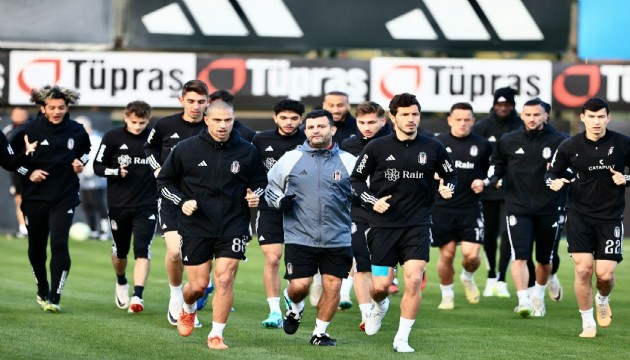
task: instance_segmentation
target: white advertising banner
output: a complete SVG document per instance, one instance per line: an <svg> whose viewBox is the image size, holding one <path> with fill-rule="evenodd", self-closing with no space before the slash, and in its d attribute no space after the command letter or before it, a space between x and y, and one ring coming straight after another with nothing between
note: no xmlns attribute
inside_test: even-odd
<svg viewBox="0 0 630 360"><path fill-rule="evenodd" d="M438 58L374 58L371 62L370 88L371 92L370 98L386 108L394 95L404 92L412 93L418 97L423 112L448 112L455 102L469 102L476 112L487 113L492 106L494 89L509 86L517 91L516 101L517 111L525 101L538 97L551 104L552 62L544 60L493 60Z"/></svg>
<svg viewBox="0 0 630 360"><path fill-rule="evenodd" d="M12 51L10 55L9 94L9 104L29 104L30 90L35 87L39 87L49 84L56 84L78 90L80 94L79 106L91 106L124 107L130 102L138 99L145 100L154 107L179 107L178 98L184 83L192 79L196 79L196 55L191 53L102 52L56 52Z"/></svg>

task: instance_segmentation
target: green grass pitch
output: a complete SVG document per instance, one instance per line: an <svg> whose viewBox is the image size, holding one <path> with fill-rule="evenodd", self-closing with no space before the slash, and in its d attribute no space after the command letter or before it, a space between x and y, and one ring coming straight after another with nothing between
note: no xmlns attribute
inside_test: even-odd
<svg viewBox="0 0 630 360"><path fill-rule="evenodd" d="M220 354L206 348L206 338L211 326L210 307L199 312L199 318L205 326L186 338L180 337L176 329L167 323L166 312L169 291L164 268L164 244L162 238L156 238L152 247L152 268L145 294L145 312L131 315L114 305L115 278L110 259L110 243L97 241L71 242L72 266L61 301L62 314L51 314L41 311L35 300L36 288L26 254L27 241L0 237L0 359L175 359L223 358L244 359L389 359L402 357L420 359L626 359L630 358L630 270L623 261L618 268L616 286L611 297L613 324L608 328L599 330L595 339L580 339L581 323L573 291L573 267L564 242L561 246L561 269L559 274L565 293L564 299L556 304L547 298L547 316L537 319L519 319L513 311L517 301L511 284L512 299L482 298L478 305L467 304L461 283L455 282L456 308L451 311L436 310L440 297L436 268L437 252L434 248L428 268L428 282L418 316L409 340L415 354L395 354L392 349L392 341L398 326L400 294L392 297L392 305L381 330L376 336L368 337L359 330L360 316L357 305L345 312L338 312L329 327L330 335L338 340L337 348L320 348L309 345L316 311L307 304L301 328L296 335L288 336L280 329L262 329L261 324L268 311L262 283L263 256L256 241L251 242L247 251L249 262L241 263L235 285L235 312L231 314L224 335L230 349ZM482 289L485 280L485 270L476 273L476 280Z"/></svg>

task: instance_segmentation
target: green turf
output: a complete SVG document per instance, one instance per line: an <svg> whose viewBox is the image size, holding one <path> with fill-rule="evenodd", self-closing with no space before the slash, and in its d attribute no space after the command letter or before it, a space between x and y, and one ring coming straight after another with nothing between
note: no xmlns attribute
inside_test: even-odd
<svg viewBox="0 0 630 360"><path fill-rule="evenodd" d="M168 290L163 262L164 242L157 237L152 248L154 262L145 295L145 311L138 315L128 314L114 306L114 276L109 257L109 243L93 241L71 242L72 268L62 298L62 314L42 313L35 301L36 289L26 254L26 241L0 237L0 359L64 359L87 358L112 359L228 358L243 359L316 359L330 358L383 359L406 357L425 359L492 359L523 358L630 359L630 288L628 281L630 271L624 262L618 269L617 285L610 300L615 320L610 328L599 330L596 339L580 339L581 323L572 289L572 263L567 254L563 254L560 275L565 292L565 299L557 304L547 300L547 316L541 319L519 319L513 311L517 301L514 296L510 299L482 298L478 306L466 303L461 284L456 283L456 309L451 311L436 311L440 298L435 268L437 252L433 252L428 271L429 280L418 317L410 338L410 345L416 349L416 354L397 354L392 351L391 343L398 325L400 295L392 296L392 305L381 330L376 336L368 337L358 329L360 315L356 306L349 311L337 313L328 331L338 340L337 348L317 348L308 343L314 324L315 310L307 305L302 326L296 335L288 336L281 330L261 329L260 322L266 317L268 310L263 290L261 273L263 258L256 242L252 242L247 251L249 262L241 264L235 286L235 312L231 314L224 336L231 350L217 354L204 345L212 322L210 308L201 311L198 316L205 326L184 339L166 321ZM485 283L484 270L475 275L479 284Z"/></svg>

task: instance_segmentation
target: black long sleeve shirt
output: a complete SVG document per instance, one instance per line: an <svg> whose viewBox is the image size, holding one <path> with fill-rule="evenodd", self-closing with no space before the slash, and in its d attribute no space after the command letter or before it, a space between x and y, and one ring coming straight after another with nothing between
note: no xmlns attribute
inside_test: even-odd
<svg viewBox="0 0 630 360"><path fill-rule="evenodd" d="M439 194L436 194L436 207L440 207L440 211L459 212L466 209L475 208L479 208L480 202L480 194L475 194L471 187L473 180L478 179L484 180L486 177L492 153L492 148L490 144L486 139L479 135L471 133L467 136L459 138L454 136L449 132L438 135L436 139L443 143L452 160L457 171L458 182L453 197L448 200L443 199Z"/></svg>
<svg viewBox="0 0 630 360"><path fill-rule="evenodd" d="M608 129L603 137L596 141L592 141L586 138L585 132L574 135L561 144L554 156L550 167L545 176L548 183L557 178L563 178L567 168L572 168L575 174L575 180L570 185L568 201L566 207L567 211L574 211L590 218L603 221L615 221L623 218L625 203L625 187L613 184L611 168L619 172L624 172L625 167L630 166L630 137L621 134ZM630 176L626 175L626 187L630 185Z"/></svg>
<svg viewBox="0 0 630 360"><path fill-rule="evenodd" d="M91 147L89 136L82 125L70 119L68 113L60 124L53 124L40 112L36 118L20 128L11 145L17 154L25 152L24 135L28 135L29 142L38 141L37 148L26 164L21 165L16 171L24 177L22 193L23 199L27 201L61 202L68 203L72 206L79 204L79 179L72 165L74 159L78 159L85 165L89 161L90 145ZM45 180L35 184L29 180L30 173L38 169L44 170L49 174Z"/></svg>
<svg viewBox="0 0 630 360"><path fill-rule="evenodd" d="M541 130L526 130L523 125L520 129L504 135L499 141L492 157L492 164L494 168L494 173L490 178L491 187L495 185L499 179L503 179L502 187L506 195L505 202L506 212L513 214L557 214L560 198L559 194L547 188L545 180L545 173L558 146L566 139L566 135L545 124Z"/></svg>
<svg viewBox="0 0 630 360"><path fill-rule="evenodd" d="M232 132L227 142L217 142L211 138L206 128L196 136L180 142L167 159L157 178L158 188L165 199L172 202L180 208L189 200L196 200L198 208L190 217L180 212L178 230L181 235L201 237L240 237L249 234L249 226L250 210L245 199L247 187L261 197L267 184L266 172L257 150L252 144L242 139L238 132Z"/></svg>
<svg viewBox="0 0 630 360"><path fill-rule="evenodd" d="M180 141L197 135L202 130L206 128L204 120L196 123L190 122L183 119L183 112L158 119L145 144L145 150L146 156L152 169L155 170L160 168L172 150Z"/></svg>
<svg viewBox="0 0 630 360"><path fill-rule="evenodd" d="M367 145L359 157L351 178L353 190L367 208L372 209L375 202L380 198L389 195L393 195L388 201L390 208L382 214L373 211L369 213L368 223L371 227L390 228L396 228L431 224L431 216L435 201L436 187L434 177L435 172L444 180L444 184L454 190L457 184L457 176L454 165L445 148L439 141L420 135L412 140L401 141L393 134L372 141ZM367 182L369 177L369 186Z"/></svg>
<svg viewBox="0 0 630 360"><path fill-rule="evenodd" d="M306 137L303 131L299 127L295 134L288 136L284 136L280 134L277 128L275 129L262 132L255 135L251 143L258 149L258 150L267 173L280 158L288 151L293 150L304 143ZM259 209L266 210L281 211L269 206L266 201L261 201L259 204Z"/></svg>
<svg viewBox="0 0 630 360"><path fill-rule="evenodd" d="M132 208L156 205L158 195L156 181L145 154L144 144L150 132L148 128L137 135L130 133L124 126L107 132L103 137L94 162L94 174L107 178L107 199L109 207L118 208ZM125 164L128 172L124 178L120 174L120 166Z"/></svg>

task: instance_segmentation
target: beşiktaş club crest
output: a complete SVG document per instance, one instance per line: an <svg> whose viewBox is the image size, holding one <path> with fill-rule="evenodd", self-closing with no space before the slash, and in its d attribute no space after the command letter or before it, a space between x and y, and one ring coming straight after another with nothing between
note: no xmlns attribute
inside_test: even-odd
<svg viewBox="0 0 630 360"><path fill-rule="evenodd" d="M418 162L423 165L426 164L427 160L427 156L425 152L420 152L418 158Z"/></svg>
<svg viewBox="0 0 630 360"><path fill-rule="evenodd" d="M286 266L287 274L292 275L293 273L293 268L292 263L287 263Z"/></svg>
<svg viewBox="0 0 630 360"><path fill-rule="evenodd" d="M542 155L544 159L548 159L552 156L551 149L549 147L545 147L543 150Z"/></svg>
<svg viewBox="0 0 630 360"><path fill-rule="evenodd" d="M233 174L237 174L240 170L240 163L237 161L233 161L231 165L230 170Z"/></svg>
<svg viewBox="0 0 630 360"><path fill-rule="evenodd" d="M614 150L614 146L611 146L609 149L608 154L606 155L610 156L613 152Z"/></svg>
<svg viewBox="0 0 630 360"><path fill-rule="evenodd" d="M335 181L340 181L342 178L342 172L339 170L335 170L333 176L333 177Z"/></svg>
<svg viewBox="0 0 630 360"><path fill-rule="evenodd" d="M118 230L117 222L115 220L111 220L110 222L111 230L116 231Z"/></svg>
<svg viewBox="0 0 630 360"><path fill-rule="evenodd" d="M470 148L469 153L471 156L476 157L478 154L478 147L476 145L472 145Z"/></svg>
<svg viewBox="0 0 630 360"><path fill-rule="evenodd" d="M132 160L130 156L126 154L124 155L119 156L117 161L119 165L124 166L130 165L132 162Z"/></svg>
<svg viewBox="0 0 630 360"><path fill-rule="evenodd" d="M614 229L614 234L615 238L619 239L621 236L621 232L620 227L616 226Z"/></svg>
<svg viewBox="0 0 630 360"><path fill-rule="evenodd" d="M67 142L67 145L68 149L72 150L74 147L74 140L71 138L69 138Z"/></svg>

